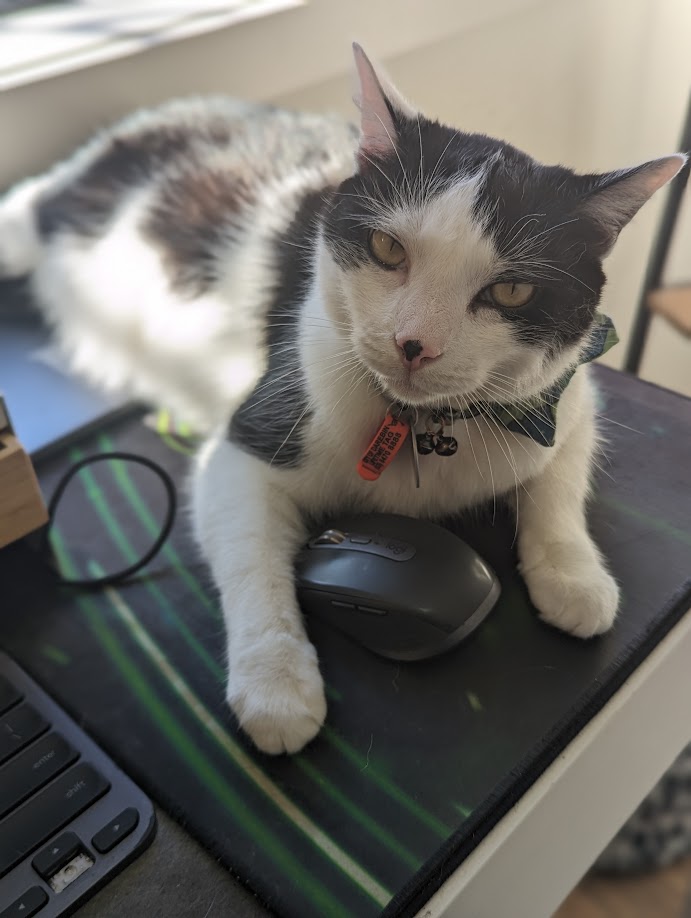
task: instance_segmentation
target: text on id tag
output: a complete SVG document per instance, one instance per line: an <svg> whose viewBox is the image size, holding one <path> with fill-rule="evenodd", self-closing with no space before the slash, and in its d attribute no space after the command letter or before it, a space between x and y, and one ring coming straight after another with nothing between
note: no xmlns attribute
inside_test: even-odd
<svg viewBox="0 0 691 918"><path fill-rule="evenodd" d="M396 417L390 413L384 419L377 432L357 466L358 473L363 479L371 481L378 479L383 471L387 468L405 441L410 432L410 426L405 419Z"/></svg>

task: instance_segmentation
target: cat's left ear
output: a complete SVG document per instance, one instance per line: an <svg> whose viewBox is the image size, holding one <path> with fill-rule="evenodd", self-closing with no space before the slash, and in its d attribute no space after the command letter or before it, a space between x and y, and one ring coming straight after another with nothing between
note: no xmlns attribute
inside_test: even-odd
<svg viewBox="0 0 691 918"><path fill-rule="evenodd" d="M359 44L353 43L353 49L358 81L358 90L354 100L361 112L361 133L358 157L361 166L365 165L372 157L377 158L393 153L398 137L398 125L401 117L416 119L417 113L382 75L377 74L372 64Z"/></svg>
<svg viewBox="0 0 691 918"><path fill-rule="evenodd" d="M598 243L599 252L601 256L608 254L617 239L620 232L653 194L676 176L686 163L687 157L683 154L674 154L628 169L614 172L595 177L579 209L592 219L601 231L601 238Z"/></svg>

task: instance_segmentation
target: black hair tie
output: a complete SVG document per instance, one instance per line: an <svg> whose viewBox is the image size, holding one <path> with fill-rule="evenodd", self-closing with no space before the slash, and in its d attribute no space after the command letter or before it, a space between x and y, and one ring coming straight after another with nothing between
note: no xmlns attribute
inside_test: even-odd
<svg viewBox="0 0 691 918"><path fill-rule="evenodd" d="M136 463L153 471L164 485L168 500L167 512L159 534L151 548L136 562L118 572L94 579L75 579L67 578L56 572L61 582L69 586L96 588L116 584L130 577L144 567L159 551L170 534L176 515L177 499L175 486L171 477L160 465L145 457L126 452L116 451L88 456L74 464L61 478L48 504L49 520L43 532L41 543L42 552L47 553L50 549L49 537L59 503L68 485L75 475L86 466L100 461L117 460Z"/></svg>

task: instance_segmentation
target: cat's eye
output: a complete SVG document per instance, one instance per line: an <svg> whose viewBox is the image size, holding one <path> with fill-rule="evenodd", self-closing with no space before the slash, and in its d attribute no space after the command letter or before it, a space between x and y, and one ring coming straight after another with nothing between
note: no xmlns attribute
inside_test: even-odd
<svg viewBox="0 0 691 918"><path fill-rule="evenodd" d="M505 308L518 308L527 304L532 298L536 290L535 286L527 283L507 282L503 282L494 284L488 288L488 292L491 299L494 304Z"/></svg>
<svg viewBox="0 0 691 918"><path fill-rule="evenodd" d="M401 266L405 260L406 256L405 250L402 246L394 237L380 230L375 230L370 233L369 240L369 245L370 251L374 258L383 266L391 269Z"/></svg>

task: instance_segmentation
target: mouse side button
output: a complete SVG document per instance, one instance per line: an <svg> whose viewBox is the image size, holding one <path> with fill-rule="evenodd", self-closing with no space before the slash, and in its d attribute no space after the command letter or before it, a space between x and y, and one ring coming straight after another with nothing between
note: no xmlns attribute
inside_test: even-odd
<svg viewBox="0 0 691 918"><path fill-rule="evenodd" d="M358 604L356 607L357 610L363 613L373 615L388 615L388 610L383 608L379 608Z"/></svg>

